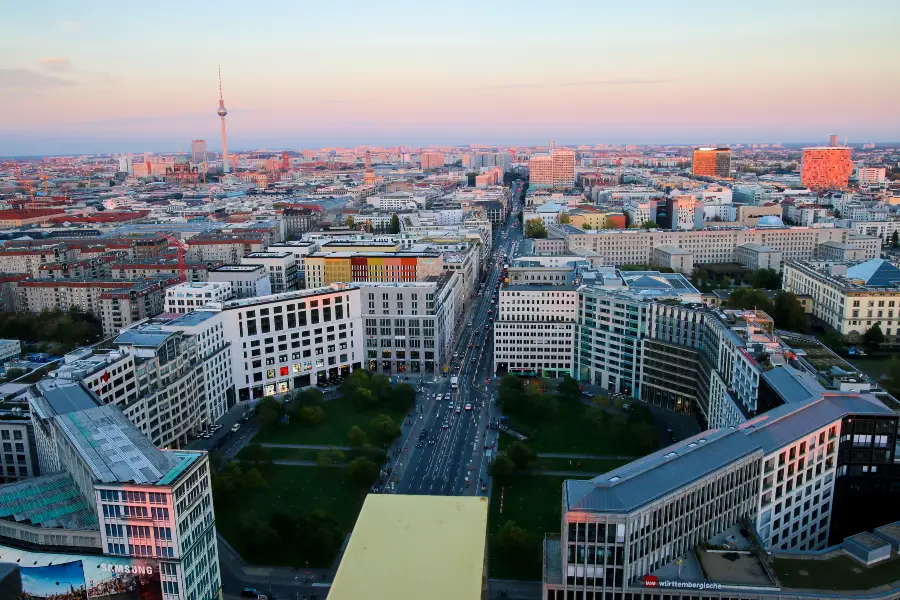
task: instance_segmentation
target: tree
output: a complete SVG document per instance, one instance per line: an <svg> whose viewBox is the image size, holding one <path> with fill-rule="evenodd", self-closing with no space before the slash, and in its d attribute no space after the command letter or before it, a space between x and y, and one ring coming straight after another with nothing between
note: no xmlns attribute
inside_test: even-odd
<svg viewBox="0 0 900 600"><path fill-rule="evenodd" d="M490 465L489 470L490 475L498 482L507 482L513 479L517 472L516 464L512 461L506 453L501 451L494 458Z"/></svg>
<svg viewBox="0 0 900 600"><path fill-rule="evenodd" d="M281 417L284 413L284 405L270 396L262 398L256 410L261 427L265 428L275 424Z"/></svg>
<svg viewBox="0 0 900 600"><path fill-rule="evenodd" d="M515 465L518 470L526 470L537 457L536 453L522 441L515 441L507 448L506 453L508 457Z"/></svg>
<svg viewBox="0 0 900 600"><path fill-rule="evenodd" d="M807 326L807 315L803 307L794 293L781 291L776 295L771 307L770 315L779 329L798 332L802 332L806 330Z"/></svg>
<svg viewBox="0 0 900 600"><path fill-rule="evenodd" d="M327 415L321 406L305 406L300 409L299 416L303 424L306 425L315 427L320 425L327 420Z"/></svg>
<svg viewBox="0 0 900 600"><path fill-rule="evenodd" d="M897 248L900 244L900 232L899 234L896 230L892 233L891 240L891 245L893 248Z"/></svg>
<svg viewBox="0 0 900 600"><path fill-rule="evenodd" d="M571 222L571 218L568 213L564 212L563 212L559 214L558 220L560 224L568 224Z"/></svg>
<svg viewBox="0 0 900 600"><path fill-rule="evenodd" d="M540 218L534 218L527 221L526 220L524 234L526 238L547 238L548 234L547 230L543 222Z"/></svg>
<svg viewBox="0 0 900 600"><path fill-rule="evenodd" d="M348 215L345 220L345 225L351 229L355 227L354 219L352 215Z"/></svg>
<svg viewBox="0 0 900 600"><path fill-rule="evenodd" d="M532 536L529 532L517 525L511 520L504 523L497 532L494 538L494 553L509 563L514 563L533 562L535 559L531 556Z"/></svg>
<svg viewBox="0 0 900 600"><path fill-rule="evenodd" d="M883 343L885 340L885 336L880 327L880 323L877 322L867 330L864 335L864 343L868 346L876 346Z"/></svg>
<svg viewBox="0 0 900 600"><path fill-rule="evenodd" d="M358 457L349 463L347 469L347 475L353 483L361 487L368 487L372 485L378 477L379 472L376 464L367 458L363 457Z"/></svg>
<svg viewBox="0 0 900 600"><path fill-rule="evenodd" d="M782 275L773 269L767 268L754 270L750 275L749 282L752 287L769 290L776 290L781 289L782 283Z"/></svg>
<svg viewBox="0 0 900 600"><path fill-rule="evenodd" d="M387 456L387 452L383 448L374 446L368 443L360 449L360 455L366 457L377 464L383 464Z"/></svg>
<svg viewBox="0 0 900 600"><path fill-rule="evenodd" d="M525 407L526 397L523 381L518 377L509 373L502 379L498 395L498 402L505 412L512 414L522 411Z"/></svg>
<svg viewBox="0 0 900 600"><path fill-rule="evenodd" d="M11 368L6 370L5 379L7 381L11 381L23 376L28 372L24 369L20 368Z"/></svg>
<svg viewBox="0 0 900 600"><path fill-rule="evenodd" d="M385 443L389 443L401 435L401 428L387 415L378 415L370 422L370 434L373 439L379 442Z"/></svg>
<svg viewBox="0 0 900 600"><path fill-rule="evenodd" d="M649 229L654 229L659 228L659 226L657 222L653 220L648 220L641 225L642 228Z"/></svg>
<svg viewBox="0 0 900 600"><path fill-rule="evenodd" d="M818 336L819 341L824 345L833 351L838 354L846 354L847 350L847 344L843 335L838 332L833 330L830 330Z"/></svg>
<svg viewBox="0 0 900 600"><path fill-rule="evenodd" d="M317 454L316 464L320 467L327 468L345 462L346 457L344 452L334 447L321 450Z"/></svg>
<svg viewBox="0 0 900 600"><path fill-rule="evenodd" d="M400 234L400 221L398 215L395 213L391 215L390 228L389 232L392 234Z"/></svg>
<svg viewBox="0 0 900 600"><path fill-rule="evenodd" d="M324 403L324 395L319 389L309 388L296 392L291 402L300 406L322 406Z"/></svg>
<svg viewBox="0 0 900 600"><path fill-rule="evenodd" d="M266 468L272 466L272 452L267 448L257 443L251 443L244 448L240 454L240 460L245 463L254 467L261 468Z"/></svg>
<svg viewBox="0 0 900 600"><path fill-rule="evenodd" d="M362 447L368 444L368 437L364 431L357 425L353 425L349 431L348 436L351 446L358 447Z"/></svg>
<svg viewBox="0 0 900 600"><path fill-rule="evenodd" d="M591 223L586 221L586 222L583 223L582 228L582 229L587 230L592 230L593 228L592 224Z"/></svg>
<svg viewBox="0 0 900 600"><path fill-rule="evenodd" d="M408 384L404 383L399 383L393 387L392 393L389 394L388 398L392 407L399 411L404 411L408 410L414 405L415 401L416 393L414 388Z"/></svg>
<svg viewBox="0 0 900 600"><path fill-rule="evenodd" d="M762 290L755 288L742 287L732 291L725 303L725 308L744 309L755 309L767 312L771 312L771 305L767 294Z"/></svg>
<svg viewBox="0 0 900 600"><path fill-rule="evenodd" d="M253 510L248 510L239 516L238 522L242 540L250 547L256 551L264 551L279 539L277 531L270 523L260 518L258 514Z"/></svg>
<svg viewBox="0 0 900 600"><path fill-rule="evenodd" d="M580 395L581 389L579 383L566 373L563 377L558 389L560 394L565 397L576 398Z"/></svg>
<svg viewBox="0 0 900 600"><path fill-rule="evenodd" d="M322 557L333 557L337 555L343 541L344 535L338 523L334 517L322 511L313 511L298 518L296 529L299 534L288 542L296 549L299 560L313 564L321 565Z"/></svg>

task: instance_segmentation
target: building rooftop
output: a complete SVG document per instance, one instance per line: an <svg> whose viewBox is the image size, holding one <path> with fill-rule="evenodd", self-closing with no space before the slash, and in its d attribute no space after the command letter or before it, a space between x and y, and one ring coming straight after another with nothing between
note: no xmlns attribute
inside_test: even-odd
<svg viewBox="0 0 900 600"><path fill-rule="evenodd" d="M285 252L259 251L261 252L252 252L247 254L242 258L246 258L273 259L281 259L290 257L294 256L291 253Z"/></svg>
<svg viewBox="0 0 900 600"><path fill-rule="evenodd" d="M189 313L181 314L166 322L165 325L171 327L191 327L199 325L208 320L215 317L219 311L197 310Z"/></svg>
<svg viewBox="0 0 900 600"><path fill-rule="evenodd" d="M370 495L365 501L328 595L329 600L356 600L363 597L372 600L418 600L422 598L433 600L475 600L483 597L488 503L486 498L467 496Z"/></svg>
<svg viewBox="0 0 900 600"><path fill-rule="evenodd" d="M227 272L252 272L265 269L263 265L224 265L210 269L209 270L210 273Z"/></svg>
<svg viewBox="0 0 900 600"><path fill-rule="evenodd" d="M4 485L0 485L0 518L39 527L79 530L95 530L99 528L95 506L87 504L69 473L56 473Z"/></svg>
<svg viewBox="0 0 900 600"><path fill-rule="evenodd" d="M301 300L312 297L348 291L357 287L355 283L351 285L339 283L335 283L328 287L314 288L255 297L245 298L227 301L221 304L223 310L237 309L242 308L294 299Z"/></svg>
<svg viewBox="0 0 900 600"><path fill-rule="evenodd" d="M32 398L32 408L39 418L46 419L59 415L97 407L102 403L77 383L69 380L43 379L36 384L37 395Z"/></svg>
<svg viewBox="0 0 900 600"><path fill-rule="evenodd" d="M815 378L807 373L798 370L788 365L766 371L761 375L782 399L786 403L793 403L806 402L821 395L826 391Z"/></svg>
<svg viewBox="0 0 900 600"><path fill-rule="evenodd" d="M174 332L156 330L142 327L124 329L115 339L113 343L116 345L125 345L141 347L158 348L165 344L168 339L174 335Z"/></svg>

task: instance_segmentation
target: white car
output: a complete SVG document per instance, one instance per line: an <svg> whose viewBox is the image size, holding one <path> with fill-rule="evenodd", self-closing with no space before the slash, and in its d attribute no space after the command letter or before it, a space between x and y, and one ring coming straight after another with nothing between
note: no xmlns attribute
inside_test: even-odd
<svg viewBox="0 0 900 600"><path fill-rule="evenodd" d="M232 426L231 431L232 433L236 433L241 427L241 425L240 423L236 423Z"/></svg>
<svg viewBox="0 0 900 600"><path fill-rule="evenodd" d="M466 405L465 403L464 409L467 411L471 411L472 409L472 405L468 403Z"/></svg>
<svg viewBox="0 0 900 600"><path fill-rule="evenodd" d="M456 407L455 412L457 414L461 413L461 409L460 407Z"/></svg>

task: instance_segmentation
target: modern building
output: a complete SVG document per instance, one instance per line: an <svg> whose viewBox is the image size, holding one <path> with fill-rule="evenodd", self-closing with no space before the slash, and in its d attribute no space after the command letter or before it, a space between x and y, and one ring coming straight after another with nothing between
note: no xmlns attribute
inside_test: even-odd
<svg viewBox="0 0 900 600"><path fill-rule="evenodd" d="M487 597L487 553L486 548L487 498L468 496L430 496L370 494L366 498L328 594L329 600L354 600L365 597L374 600L428 598L435 600L480 600ZM411 572L417 573L416 577L405 576Z"/></svg>
<svg viewBox="0 0 900 600"><path fill-rule="evenodd" d="M205 452L158 450L115 406L101 404L91 392L71 381L43 380L27 390L41 476L0 486L0 528L5 546L0 547L3 558L29 567L80 561L88 573L81 574L98 587L125 587L125 574L140 574L144 590L160 598L182 600L219 597L221 591L217 544L208 459Z"/></svg>
<svg viewBox="0 0 900 600"><path fill-rule="evenodd" d="M421 281L429 277L440 275L443 270L443 260L440 252L428 251L364 252L327 252L321 251L307 256L304 262L306 284L309 289L341 282L371 282L394 283Z"/></svg>
<svg viewBox="0 0 900 600"><path fill-rule="evenodd" d="M718 147L712 148L708 147L695 149L693 153L692 173L697 176L702 176L720 179L731 179L731 149Z"/></svg>
<svg viewBox="0 0 900 600"><path fill-rule="evenodd" d="M21 343L19 340L11 339L0 339L0 366L10 360L18 359L21 355Z"/></svg>
<svg viewBox="0 0 900 600"><path fill-rule="evenodd" d="M27 403L9 401L0 410L0 461L0 484L10 483L34 477L38 474L38 465L33 431L30 417L30 413ZM0 520L0 537L2 537L2 520Z"/></svg>
<svg viewBox="0 0 900 600"><path fill-rule="evenodd" d="M173 286L166 289L165 304L164 312L184 314L192 312L211 302L223 302L230 299L233 295L231 282L197 282L195 283L186 283Z"/></svg>
<svg viewBox="0 0 900 600"><path fill-rule="evenodd" d="M152 260L120 259L110 264L111 276L116 279L132 279L180 276L179 260L175 259L156 259ZM209 269L221 266L226 263L221 261L197 262L193 261L185 261L185 281L190 282L200 282L207 281Z"/></svg>
<svg viewBox="0 0 900 600"><path fill-rule="evenodd" d="M853 171L853 162L851 156L852 149L848 147L809 147L803 148L801 170L801 179L802 185L814 191L821 191L847 188L849 179Z"/></svg>
<svg viewBox="0 0 900 600"><path fill-rule="evenodd" d="M223 313L225 338L231 341L232 371L237 400L241 401L286 393L295 389L301 389L335 377L342 376L362 367L364 342L359 287L335 284L329 287L227 301L218 309Z"/></svg>
<svg viewBox="0 0 900 600"><path fill-rule="evenodd" d="M271 287L271 293L279 293L293 291L299 288L298 281L298 267L293 252L276 252L271 250L264 252L255 252L245 255L241 260L242 265L262 265L268 274Z"/></svg>
<svg viewBox="0 0 900 600"><path fill-rule="evenodd" d="M531 187L551 187L570 188L575 186L575 152L566 148L552 148L548 153L534 153L529 160L529 183Z"/></svg>
<svg viewBox="0 0 900 600"><path fill-rule="evenodd" d="M191 145L191 163L196 164L203 164L207 163L207 145L205 140L192 140Z"/></svg>
<svg viewBox="0 0 900 600"><path fill-rule="evenodd" d="M420 154L421 170L435 169L442 168L445 164L444 154L441 152L423 152Z"/></svg>
<svg viewBox="0 0 900 600"><path fill-rule="evenodd" d="M447 272L420 282L392 283L359 283L365 340L365 368L373 372L388 374L417 374L422 373L439 374L449 365L462 311L463 281L459 272Z"/></svg>
<svg viewBox="0 0 900 600"><path fill-rule="evenodd" d="M872 259L859 262L801 261L785 263L782 286L785 291L812 296L813 303L813 315L843 335L855 340L861 338L866 331L877 324L886 338L893 340L900 336L900 280L900 269L885 259Z"/></svg>
<svg viewBox="0 0 900 600"><path fill-rule="evenodd" d="M232 291L234 298L248 298L264 296L271 294L271 282L266 266L259 264L228 264L208 270L208 281L213 283L220 282L226 282L231 284Z"/></svg>

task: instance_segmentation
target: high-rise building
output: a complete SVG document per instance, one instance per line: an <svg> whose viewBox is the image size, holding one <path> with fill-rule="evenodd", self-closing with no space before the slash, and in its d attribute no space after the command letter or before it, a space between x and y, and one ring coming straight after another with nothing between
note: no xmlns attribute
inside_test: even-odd
<svg viewBox="0 0 900 600"><path fill-rule="evenodd" d="M194 164L202 164L207 162L207 145L205 140L192 140L191 145L191 162Z"/></svg>
<svg viewBox="0 0 900 600"><path fill-rule="evenodd" d="M730 178L731 162L731 148L726 148L716 147L714 148L699 148L694 151L693 156L693 165L692 174L699 176L703 176L717 178Z"/></svg>
<svg viewBox="0 0 900 600"><path fill-rule="evenodd" d="M849 178L853 170L853 163L851 157L851 147L809 147L803 149L801 171L801 181L803 185L814 191L821 191L831 189L847 188Z"/></svg>
<svg viewBox="0 0 900 600"><path fill-rule="evenodd" d="M529 181L531 186L546 187L564 187L569 188L574 186L575 180L574 172L575 168L575 152L567 148L557 148L551 143L551 150L547 153L536 153L529 159Z"/></svg>
<svg viewBox="0 0 900 600"><path fill-rule="evenodd" d="M429 169L439 168L444 166L444 154L440 152L423 152L420 156L421 166L422 170Z"/></svg>

